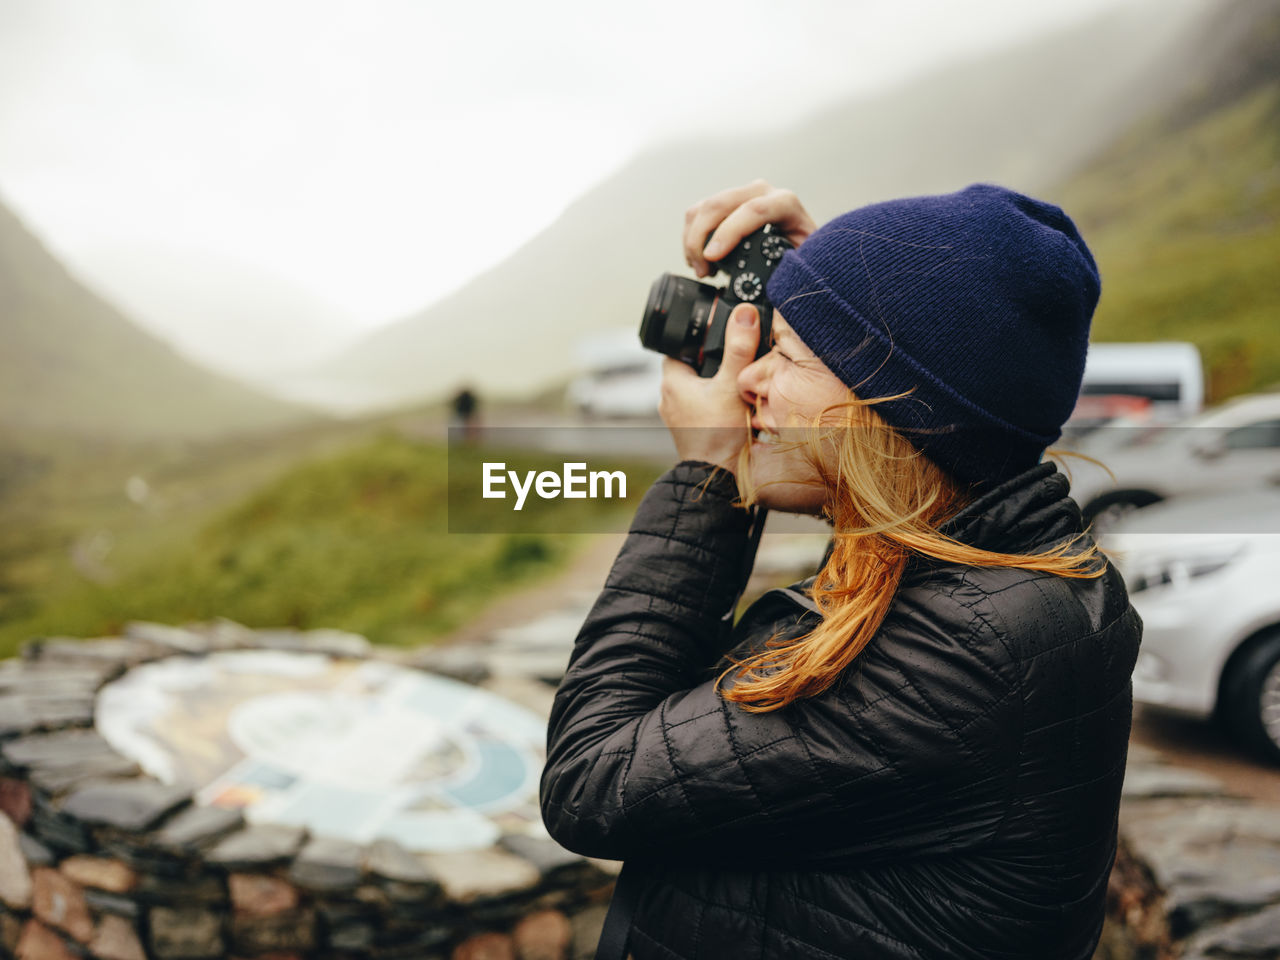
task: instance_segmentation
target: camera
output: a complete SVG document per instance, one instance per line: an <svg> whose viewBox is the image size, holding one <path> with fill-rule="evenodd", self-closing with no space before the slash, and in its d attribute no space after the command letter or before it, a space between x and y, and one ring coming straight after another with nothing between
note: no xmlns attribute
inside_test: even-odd
<svg viewBox="0 0 1280 960"><path fill-rule="evenodd" d="M666 272L652 284L640 328L640 339L644 347L687 363L702 377L712 377L720 367L723 357L726 325L729 314L740 303L754 304L760 316L760 338L756 356L761 357L771 349L772 306L766 298L766 283L785 252L794 246L769 224L746 237L727 256L713 265L730 277L723 287Z"/></svg>

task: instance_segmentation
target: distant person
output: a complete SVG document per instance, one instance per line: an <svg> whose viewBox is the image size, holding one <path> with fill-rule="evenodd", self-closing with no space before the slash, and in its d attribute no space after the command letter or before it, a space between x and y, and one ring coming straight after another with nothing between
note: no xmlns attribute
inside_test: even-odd
<svg viewBox="0 0 1280 960"><path fill-rule="evenodd" d="M469 386L463 386L452 398L453 421L451 425L462 429L464 442L473 443L478 439L478 408L479 402L476 394Z"/></svg>
<svg viewBox="0 0 1280 960"><path fill-rule="evenodd" d="M602 942L602 956L673 960L713 957L939 960L1089 960L1101 935L1131 719L1131 678L1142 629L1120 576L1097 550L1046 448L1057 440L1079 392L1099 280L1094 260L1071 220L1058 207L991 185L861 207L818 229L794 195L757 183L704 200L686 214L685 253L699 273L768 222L794 243L768 280L773 349L756 358L761 326L754 306L740 305L728 319L723 364L711 379L667 358L661 410L681 460L645 495L601 595L582 627L552 710L540 801L552 837L579 854L627 861ZM743 585L751 521L742 504L825 517L834 541L816 577L764 594L730 630L721 625Z"/></svg>

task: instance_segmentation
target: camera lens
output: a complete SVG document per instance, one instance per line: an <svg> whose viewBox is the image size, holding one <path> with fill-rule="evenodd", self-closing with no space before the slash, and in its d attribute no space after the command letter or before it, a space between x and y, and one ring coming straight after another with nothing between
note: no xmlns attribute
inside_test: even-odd
<svg viewBox="0 0 1280 960"><path fill-rule="evenodd" d="M694 280L667 273L657 279L651 287L640 330L640 338L644 347L689 363L696 363L702 349L713 307L720 294L719 288Z"/></svg>

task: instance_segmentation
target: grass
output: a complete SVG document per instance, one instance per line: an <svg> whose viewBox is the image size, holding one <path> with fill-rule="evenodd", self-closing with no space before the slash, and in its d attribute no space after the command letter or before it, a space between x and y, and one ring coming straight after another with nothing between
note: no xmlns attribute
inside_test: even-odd
<svg viewBox="0 0 1280 960"><path fill-rule="evenodd" d="M376 643L408 645L426 642L465 622L502 592L556 571L582 543L573 533L585 517L591 529L622 528L657 467L626 467L633 478L626 502L548 501L531 526L543 532L516 532L506 517L498 516L487 528L503 533L449 534L449 451L441 444L419 442L388 432L345 451L296 466L231 509L220 512L191 531L160 542L143 536L150 549L140 555L134 543L130 562L108 583L94 583L77 576L55 577L45 589L32 592L0 622L0 655L11 655L26 638L44 635L110 635L132 618L178 623L226 617L251 626L332 627L362 633ZM523 469L550 467L550 457L527 453L462 450L455 457L455 479L464 466L476 472L480 458L502 457Z"/></svg>
<svg viewBox="0 0 1280 960"><path fill-rule="evenodd" d="M1187 340L1197 344L1205 361L1208 401L1280 385L1280 195L1280 84L1272 82L1188 125L1154 121L1115 145L1065 187L1058 199L1077 219L1097 258L1103 279L1103 294L1094 323L1095 339L1112 341Z"/></svg>
<svg viewBox="0 0 1280 960"><path fill-rule="evenodd" d="M106 580L179 543L190 542L207 522L255 490L279 477L298 461L331 452L368 433L368 424L325 424L280 431L272 435L202 443L157 442L123 443L53 435L0 435L0 627L30 615L40 595L67 589L87 578ZM145 479L149 493L144 503L130 502L125 489L133 477Z"/></svg>

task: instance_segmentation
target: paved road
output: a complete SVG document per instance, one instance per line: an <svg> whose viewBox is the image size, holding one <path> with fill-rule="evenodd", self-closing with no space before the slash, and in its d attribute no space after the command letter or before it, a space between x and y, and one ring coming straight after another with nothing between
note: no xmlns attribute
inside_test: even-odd
<svg viewBox="0 0 1280 960"><path fill-rule="evenodd" d="M1169 763L1198 770L1218 778L1230 793L1259 800L1280 803L1280 766L1271 766L1258 760L1231 741L1227 734L1214 725L1145 709L1138 705L1135 710L1132 742L1159 749Z"/></svg>

